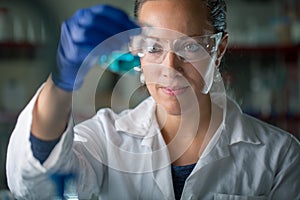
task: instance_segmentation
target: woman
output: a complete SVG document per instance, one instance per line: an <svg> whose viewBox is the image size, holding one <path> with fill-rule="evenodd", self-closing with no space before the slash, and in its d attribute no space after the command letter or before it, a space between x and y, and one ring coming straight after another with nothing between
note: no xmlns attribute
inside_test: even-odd
<svg viewBox="0 0 300 200"><path fill-rule="evenodd" d="M48 175L75 173L79 199L89 199L93 195L105 199L269 199L300 199L299 142L289 134L243 114L235 103L225 96L218 70L219 64L228 44L228 36L226 32L226 8L223 0L183 0L137 0L135 12L139 22L151 26L142 30L141 34L131 33L121 38L121 42L125 43L132 37L132 53L139 54L146 85L151 96L134 109L117 114L109 109L102 109L92 118L74 127L70 117L71 107L72 91L81 87L85 72L75 81L76 74L83 60L93 48L108 37L120 32L138 27L124 13L117 9L107 6L97 6L80 11L63 24L57 59L57 69L38 92L20 116L8 146L7 167L8 183L11 190L18 198L31 199L49 199L53 194L53 186Z"/></svg>

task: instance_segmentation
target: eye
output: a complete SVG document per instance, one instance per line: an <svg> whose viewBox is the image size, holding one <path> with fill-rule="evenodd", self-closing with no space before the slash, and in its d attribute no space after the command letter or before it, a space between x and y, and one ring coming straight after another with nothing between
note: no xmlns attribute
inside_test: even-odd
<svg viewBox="0 0 300 200"><path fill-rule="evenodd" d="M163 49L161 45L157 44L152 44L154 45L147 45L146 48L147 53L159 53L163 51Z"/></svg>
<svg viewBox="0 0 300 200"><path fill-rule="evenodd" d="M189 52L194 52L198 51L201 47L201 45L199 43L195 42L187 42L189 43L185 43L183 47L183 50Z"/></svg>
<svg viewBox="0 0 300 200"><path fill-rule="evenodd" d="M157 40L148 38L149 39L145 39L144 42L144 49L146 52L144 53L148 53L152 54L157 53L161 53L163 51L163 47Z"/></svg>

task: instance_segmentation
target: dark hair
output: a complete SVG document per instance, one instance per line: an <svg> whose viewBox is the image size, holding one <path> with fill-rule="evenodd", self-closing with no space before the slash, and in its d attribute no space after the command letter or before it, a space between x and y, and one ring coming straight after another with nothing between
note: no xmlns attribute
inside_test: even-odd
<svg viewBox="0 0 300 200"><path fill-rule="evenodd" d="M210 22L217 32L225 32L227 27L226 16L227 9L226 8L226 4L224 0L200 0L207 4L207 6L209 13L209 18ZM138 17L139 11L142 6L145 2L149 1L151 0L135 0L134 15L136 17Z"/></svg>

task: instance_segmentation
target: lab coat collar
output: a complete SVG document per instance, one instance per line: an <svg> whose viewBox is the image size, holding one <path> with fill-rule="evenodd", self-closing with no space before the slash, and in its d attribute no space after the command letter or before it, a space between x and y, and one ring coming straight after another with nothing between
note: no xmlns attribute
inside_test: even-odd
<svg viewBox="0 0 300 200"><path fill-rule="evenodd" d="M235 101L228 97L227 98L227 111L225 114L224 121L221 126L215 134L211 140L216 142L210 142L212 146L220 145L221 141L223 147L241 142L246 143L258 145L262 143L258 137L257 137L255 128L251 124L251 120L246 120L250 117L243 114L239 106ZM151 146L153 141L153 136L160 134L160 130L155 116L156 104L153 98L149 97L135 108L126 112L122 114L120 118L116 120L115 125L117 130L133 135L135 137L139 137L143 138L142 145ZM224 153L226 154L227 150L223 148Z"/></svg>
<svg viewBox="0 0 300 200"><path fill-rule="evenodd" d="M257 132L252 124L253 120L249 120L249 116L245 115L235 101L229 98L227 98L227 107L228 107L225 120L225 124L226 124L223 135L227 137L228 143L230 145L231 145L242 142L251 144L258 145L262 143L260 139L258 138L256 134Z"/></svg>
<svg viewBox="0 0 300 200"><path fill-rule="evenodd" d="M230 146L234 144L241 143L247 143L255 145L258 145L262 143L258 137L257 137L255 129L251 126L251 122L245 120L245 116L242 112L239 106L231 99L227 97L227 112L225 113L225 117L223 122L216 132L213 137L210 141L207 147L206 147L195 168L191 174L191 176L201 169L203 167L211 163L231 156L230 151Z"/></svg>
<svg viewBox="0 0 300 200"><path fill-rule="evenodd" d="M261 142L257 136L256 132L252 126L251 126L250 122L245 120L246 115L242 113L240 108L235 101L227 97L226 101L227 101L222 123L221 124L216 131L202 154L200 159L204 159L202 163L209 162L220 159L226 157L230 155L229 146L240 142L252 144L261 144Z"/></svg>
<svg viewBox="0 0 300 200"><path fill-rule="evenodd" d="M151 145L153 136L154 136L160 133L160 131L155 115L156 108L156 104L152 97L149 97L132 110L125 111L125 113L121 113L121 116L115 122L115 126L117 131L121 131L131 135L135 137L139 137L143 138L143 140L142 144L149 145Z"/></svg>

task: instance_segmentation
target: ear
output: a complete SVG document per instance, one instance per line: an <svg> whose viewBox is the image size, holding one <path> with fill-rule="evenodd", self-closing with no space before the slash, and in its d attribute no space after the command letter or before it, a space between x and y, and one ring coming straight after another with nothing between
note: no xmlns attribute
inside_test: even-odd
<svg viewBox="0 0 300 200"><path fill-rule="evenodd" d="M223 57L226 51L228 44L228 33L226 32L224 32L223 36L219 45L218 48L216 61L215 62L217 68L220 65L222 57Z"/></svg>

